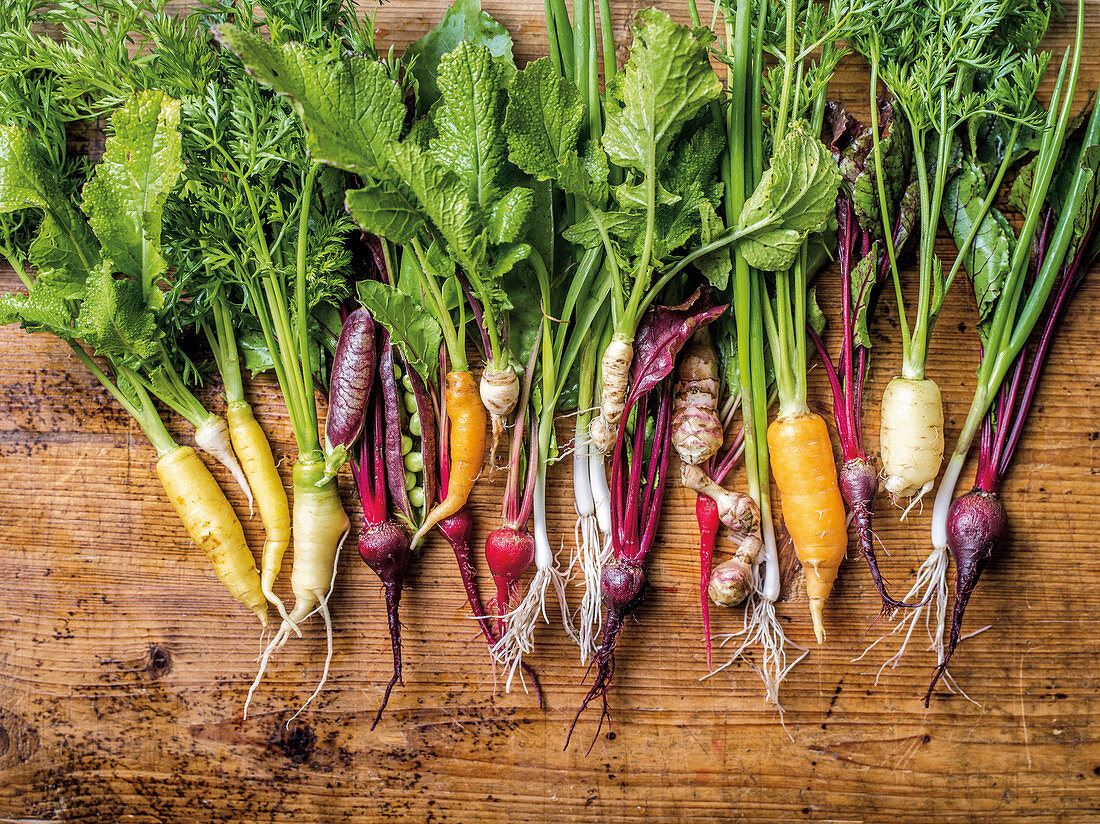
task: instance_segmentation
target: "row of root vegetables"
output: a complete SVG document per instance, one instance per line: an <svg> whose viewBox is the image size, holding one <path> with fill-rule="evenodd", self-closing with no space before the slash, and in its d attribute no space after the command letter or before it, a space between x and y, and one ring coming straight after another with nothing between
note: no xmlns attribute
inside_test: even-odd
<svg viewBox="0 0 1100 824"><path fill-rule="evenodd" d="M509 34L473 0L457 0L435 28L400 54L377 49L370 21L342 2L265 2L172 18L153 0L125 12L107 2L55 9L35 0L18 0L0 42L0 249L26 288L0 297L0 321L61 338L136 421L158 453L157 473L183 524L234 597L274 630L245 703L246 711L274 655L319 614L328 640L320 693L332 660L331 594L348 535L384 588L394 667L374 724L402 677L400 603L406 574L423 539L437 529L453 548L471 611L506 685L539 683L530 662L541 624L561 622L594 679L579 713L597 700L606 719L617 644L643 595L667 483L678 481L697 495L701 613L711 669L710 606L744 609L744 632L732 658L752 657L769 702L779 705L782 679L809 652L789 640L775 612L780 590L776 503L805 574L810 618L818 643L826 642L832 588L852 535L904 649L923 616L938 660L926 703L959 644L964 607L1008 527L1000 492L1034 400L1042 367L1070 299L1095 258L1100 125L1096 108L1075 115L1084 23L1078 2L1075 41L1056 67L1041 46L1053 9L1045 1L901 3L726 0L707 22L687 0L688 26L653 8L637 13L628 59L617 64L609 0L548 1L548 56L517 68ZM956 280L974 288L982 353L972 405L942 477L944 407L925 365L936 320ZM872 517L881 493L908 511L936 488L930 553L905 596L888 593L876 556ZM903 365L881 397L881 467L863 443L864 382L873 357L870 320L893 301ZM263 430L243 397L244 372L275 376L298 450L288 497ZM198 454L168 435L166 412L193 424L195 444L229 469L267 530L258 565L236 514ZM483 547L496 595L486 604L478 591L468 496L487 471L505 476L500 522ZM547 469L567 461L577 516L567 563L546 523ZM853 51L867 63L870 124L858 122L828 92L838 61ZM839 461L825 420L808 405L807 371L818 358L829 378ZM79 156L66 136L96 119L108 124L103 157ZM354 531L337 490L338 474L350 472L364 515ZM224 389L227 421L205 409L193 389L210 381ZM976 439L980 456L974 490L955 499L960 473ZM949 269L934 252L938 233L950 234L958 252ZM827 318L816 301L822 289L839 295L839 318ZM729 532L731 558L713 564L720 525ZM955 560L955 599L948 630L948 556ZM289 549L291 607L277 594ZM1035 94L1047 74L1057 77L1046 109ZM839 353L822 343L826 322L839 328ZM567 582L579 584L579 604L567 599ZM745 491L729 488L743 463Z"/></svg>

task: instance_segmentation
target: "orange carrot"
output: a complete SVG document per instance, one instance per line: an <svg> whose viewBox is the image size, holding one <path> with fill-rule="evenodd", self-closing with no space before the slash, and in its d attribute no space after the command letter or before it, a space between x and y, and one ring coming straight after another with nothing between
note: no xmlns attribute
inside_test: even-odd
<svg viewBox="0 0 1100 824"><path fill-rule="evenodd" d="M846 552L847 534L844 505L839 490L833 453L826 424L819 415L807 412L778 418L769 426L767 436L773 474L780 492L784 520L805 571L811 614L818 643L824 643L823 608Z"/></svg>
<svg viewBox="0 0 1100 824"><path fill-rule="evenodd" d="M482 469L485 457L487 414L472 374L467 371L452 371L446 375L446 407L450 430L449 443L450 463L446 497L433 508L411 542L413 547L417 546L424 536L440 521L454 514L464 506Z"/></svg>

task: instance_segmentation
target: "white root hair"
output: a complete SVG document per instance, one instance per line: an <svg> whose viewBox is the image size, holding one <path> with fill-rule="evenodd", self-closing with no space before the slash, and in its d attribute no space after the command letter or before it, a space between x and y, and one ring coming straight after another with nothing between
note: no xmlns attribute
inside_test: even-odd
<svg viewBox="0 0 1100 824"><path fill-rule="evenodd" d="M808 655L809 650L795 643L787 637L775 611L775 602L766 597L762 575L764 564L763 560L753 566L752 588L744 615L744 622L742 631L721 637L719 646L723 646L737 639L742 641L728 661L703 677L707 678L731 666L740 659L746 662L760 677L765 687L765 702L774 705L782 715L783 709L779 699L780 686L790 671ZM752 647L759 647L760 655L759 664L750 659L747 654ZM799 652L791 661L787 650Z"/></svg>
<svg viewBox="0 0 1100 824"><path fill-rule="evenodd" d="M241 719L246 719L251 702L273 654L282 648L293 632L301 637L300 625L315 614L320 613L325 624L327 652L321 677L314 691L302 705L287 721L287 727L320 694L327 680L334 651L332 625L328 602L334 589L335 581L339 567L339 560L342 548L351 530L350 526L344 532L337 545L333 561L333 570L327 591L319 600L316 606L299 621L295 623L289 616L283 621L278 631L267 646L261 656L259 670L248 692Z"/></svg>
<svg viewBox="0 0 1100 824"><path fill-rule="evenodd" d="M505 692L510 692L515 675L521 671L524 656L534 651L534 635L540 616L544 623L550 624L546 611L547 589L553 584L560 604L563 624L572 639L576 642L578 637L572 627L565 592L565 576L554 564L537 570L523 598L515 608L502 616L507 628L492 650L493 659L506 671Z"/></svg>
<svg viewBox="0 0 1100 824"><path fill-rule="evenodd" d="M936 547L921 564L911 588L901 600L908 602L927 602L906 611L890 631L880 636L867 647L852 663L860 662L878 645L891 637L901 635L901 641L897 651L883 662L876 675L875 682L876 686L887 667L894 669L898 666L922 617L929 642L929 649L934 653L937 663L942 660L944 653L944 636L948 617L947 607L948 591L947 574L949 563L949 553L945 547ZM958 685L946 670L941 678L949 691L957 693L976 704Z"/></svg>

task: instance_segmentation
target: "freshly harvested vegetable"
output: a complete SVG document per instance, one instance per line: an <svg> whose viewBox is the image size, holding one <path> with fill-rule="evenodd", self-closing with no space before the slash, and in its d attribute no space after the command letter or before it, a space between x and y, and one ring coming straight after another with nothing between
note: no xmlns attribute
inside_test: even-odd
<svg viewBox="0 0 1100 824"><path fill-rule="evenodd" d="M817 137L822 128L829 80L843 52L836 42L842 36L851 11L844 3L833 3L825 14L813 5L793 0L775 5L773 18L762 6L754 44L748 7L739 4L731 22L733 35L727 49L739 78L752 78L751 91L763 84L762 50L769 47L781 60L770 72L768 107L772 151L769 168L765 171L761 96L758 90L738 97L737 103L746 107L748 118L739 121L736 108L731 116L731 145L741 156L730 155L729 170L740 161L745 168L731 175L727 188L728 218L736 211L738 226L745 226L786 207L800 233L749 240L738 247L734 263L734 302L737 320L737 348L750 473L750 491L760 504L767 563L761 617L765 622L745 640L759 636L769 665L764 679L769 700L775 700L785 666L780 666L785 636L776 628L771 607L779 593L778 562L764 490L767 464L762 455L765 438L781 497L786 525L806 572L814 630L820 644L824 639L823 606L846 548L844 514L825 425L807 404L807 329L812 318L809 282L812 272L807 237L824 229L841 179L834 159ZM779 415L764 433L767 416L766 379L762 373L763 340L765 333L778 392ZM750 268L774 272L774 307L765 280L753 280ZM808 53L820 44L820 57L810 62ZM759 180L750 196L744 195L752 178Z"/></svg>
<svg viewBox="0 0 1100 824"><path fill-rule="evenodd" d="M500 281L531 249L518 238L532 203L531 190L519 185L507 188L506 145L499 123L503 115L505 73L486 46L464 42L440 59L438 75L442 96L429 118L438 135L425 148L415 139L398 140L405 123L404 89L384 64L360 53L334 54L328 49L297 44L272 44L238 28L223 25L216 30L221 41L237 52L257 78L289 99L304 124L313 159L358 174L364 188L346 192L345 205L360 227L403 249L402 258L410 258L419 277L417 292L442 328L452 366L445 383L453 444L448 493L412 538L414 548L434 525L463 506L484 462L480 432L485 412L476 383L466 364L464 316L454 323L442 287L454 277L470 288L486 335L490 369L505 370L502 319L509 305Z"/></svg>
<svg viewBox="0 0 1100 824"><path fill-rule="evenodd" d="M841 351L835 365L819 336L811 329L809 333L825 365L833 397L833 412L841 447L839 490L851 513L860 553L867 562L884 611L891 611L908 605L889 596L875 553L872 522L879 481L874 458L863 447L862 402L871 346L868 326L878 301L879 283L890 263L882 241L883 225L891 225L894 256L901 254L917 217L917 180L910 181L910 149L904 120L894 120L892 107L887 101L871 101L877 107L869 130L837 106L831 106L827 112L828 129L834 136L831 147L844 177L837 199L839 277L841 298ZM887 195L881 202L876 192L876 172L890 170L883 187ZM895 377L886 392L893 399L894 391L913 384ZM881 203L889 207L887 218L880 218ZM872 130L882 135L876 145ZM942 414L936 387L937 404L932 405ZM942 425L932 432L942 438Z"/></svg>
<svg viewBox="0 0 1100 824"><path fill-rule="evenodd" d="M956 132L988 112L1013 117L1027 112L1038 77L1019 41L1041 37L1051 12L1045 4L1019 3L991 4L982 0L955 0L938 6L923 4L892 4L869 16L849 41L870 63L872 99L881 80L895 100L895 118L904 118L910 135L919 199L918 295L916 303L906 308L892 236L878 129L873 131L879 211L902 331L903 372L888 384L882 399L880 441L887 489L896 502L909 501L906 512L933 487L943 456L943 410L938 386L925 374L929 339L958 266L945 278L934 246L948 185L956 170ZM959 264L968 258L976 233L959 247ZM995 186L981 192L987 208L996 190ZM994 82L974 82L978 72L987 72Z"/></svg>
<svg viewBox="0 0 1100 824"><path fill-rule="evenodd" d="M658 306L648 313L639 329L637 352L631 375L631 388L612 459L611 488L613 559L602 571L601 584L605 614L601 644L593 660L596 670L593 684L570 728L570 737L582 712L596 697L601 698L602 710L596 736L608 715L606 695L614 674L614 655L625 620L640 603L646 580L644 562L655 538L666 481L671 442L672 384L666 380L674 369L677 353L697 330L724 313L726 306L713 306L698 290L685 303L672 307ZM627 432L632 420L633 432Z"/></svg>
<svg viewBox="0 0 1100 824"><path fill-rule="evenodd" d="M697 493L695 512L700 533L700 596L708 670L713 670L709 599L722 606L734 606L744 600L751 588L751 568L761 548L759 508L750 496L727 491L720 485L743 450L744 436L737 437L721 460L714 461L723 444L725 423L718 413L720 385L718 357L711 340L709 327L701 327L684 348L678 364L673 404L672 442L681 460L681 484ZM734 557L722 563L717 575L712 576L713 555L719 523L723 523L730 529L735 551ZM739 404L738 400L730 404L726 418L732 418Z"/></svg>
<svg viewBox="0 0 1100 824"><path fill-rule="evenodd" d="M192 537L215 564L215 570L235 595L266 624L266 611L257 570L246 547L240 523L219 487L192 451L179 447L168 434L150 396L150 382L138 373L143 357L153 358L166 351L143 287L156 282L167 268L159 246L162 198L176 185L179 171L178 103L160 91L138 93L115 114L105 157L86 187L81 211L63 186L38 137L19 127L0 126L0 211L7 213L30 208L43 210L44 218L25 258L37 272L30 276L23 257L15 253L9 260L28 290L27 295L11 293L0 300L0 322L18 322L29 331L46 331L66 341L80 359L143 428L164 464L158 474ZM126 258L144 262L134 278L113 261ZM86 353L84 344L108 360L111 378Z"/></svg>
<svg viewBox="0 0 1100 824"><path fill-rule="evenodd" d="M331 478L348 459L348 451L361 437L367 417L368 406L378 373L377 364L377 336L373 320L365 309L360 308L353 311L344 319L330 372L328 397L329 405L325 428L326 477Z"/></svg>
<svg viewBox="0 0 1100 824"><path fill-rule="evenodd" d="M780 415L768 428L768 444L772 468L783 506L784 519L805 571L807 593L816 636L819 644L825 641L824 604L830 593L840 564L845 556L847 541L845 513L838 486L835 466L827 428L821 416L807 412L784 412L781 404Z"/></svg>
<svg viewBox="0 0 1100 824"><path fill-rule="evenodd" d="M998 493L1001 480L1008 470L1031 405L1050 342L1066 310L1072 291L1095 259L1094 241L1100 216L1096 195L1100 170L1100 114L1094 106L1078 148L1066 140L1080 62L1083 26L1083 7L1079 4L1074 56L1062 97L1065 63L1051 104L1043 139L1034 162L1024 221L991 318L983 330L983 356L974 399L938 492L932 520L933 555L943 555L945 545L956 562L955 599L948 647L943 650L944 617L939 617L936 650L941 657L924 700L926 707L960 640L962 617L982 571L1007 531L1007 515ZM979 467L973 491L952 502L952 492L978 429L982 431ZM1017 396L1026 365L1028 340L1050 302L1047 315L1019 402ZM1068 171L1054 181L1060 163L1065 163ZM1024 281L1029 270L1036 272L1030 287Z"/></svg>
<svg viewBox="0 0 1100 824"><path fill-rule="evenodd" d="M961 469L986 415L1044 308L1073 240L1088 224L1092 170L1081 168L1066 151L1081 58L1083 7L1079 5L1075 45L1063 58L1047 113L1032 102L1050 56L1036 51L1049 21L1049 9L1025 4L1015 11L1005 39L989 42L987 59L999 66L995 73L973 77L975 99L988 101L988 109L970 112L966 135L985 135L967 140L959 174L945 192L945 211L959 254L947 282L965 265L977 298L983 354L973 401L936 495L932 521L932 552L926 557L906 598L918 598L935 608L934 618L922 608L909 612L891 633L903 636L898 650L884 665L896 666L920 620L924 620L935 657L946 660L943 638L947 620L948 512ZM1026 127L1036 131L1036 157L1017 176L1012 199L1025 214L1017 236L993 204L1007 170L1022 158L1016 142ZM1042 224L1049 219L1058 227L1040 253L1032 247ZM1052 188L1059 165L1067 171ZM1036 273L1030 289L1025 288L1030 270ZM992 157L988 170L980 163L981 157ZM1048 219L1047 202L1057 205ZM956 687L945 671L945 681L951 689ZM1093 131L1084 145L1096 139Z"/></svg>
<svg viewBox="0 0 1100 824"><path fill-rule="evenodd" d="M582 349L591 357L586 347L606 322L604 308L612 277L603 264L603 249L576 244L557 249L552 231L549 236L533 231L528 235L531 250L524 264L531 271L536 288L525 302L529 310L516 318L527 322L527 336L538 336L540 403L535 447L540 458L535 468L533 510L536 572L521 600L507 617L507 628L495 650L498 659L512 675L518 662L533 649L535 630L541 616L546 621L546 599L552 585L560 605L563 628L581 647L583 661L591 649L592 609L592 575L599 562L585 551L586 593L582 601L583 641L573 628L565 593L565 577L558 567L546 525L546 476L549 466L562 457L555 444L555 416ZM579 158L601 156L598 144L603 128L595 66L594 8L589 0L581 0L572 26L562 4L548 4L548 29L559 36L550 40L551 57L529 64L512 80L504 123L510 161L533 178L551 195L546 202L541 198L531 220L537 230L540 220L551 229L557 214L564 214L564 223L573 224L588 202L604 203L608 194L607 164L597 161L590 167ZM572 64L560 42L566 34L576 49L576 84L561 64ZM582 395L592 394L583 373L578 379ZM587 495L580 495L578 509L588 509ZM579 419L588 418L586 404L580 404ZM573 447L588 453L584 438Z"/></svg>

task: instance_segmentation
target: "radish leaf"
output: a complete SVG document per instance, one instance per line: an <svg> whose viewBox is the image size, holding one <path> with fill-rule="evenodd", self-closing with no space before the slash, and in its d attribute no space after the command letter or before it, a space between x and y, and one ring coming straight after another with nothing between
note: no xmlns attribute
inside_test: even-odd
<svg viewBox="0 0 1100 824"><path fill-rule="evenodd" d="M738 232L744 235L739 248L750 265L765 271L783 271L791 266L803 242L810 233L822 229L833 209L840 180L840 173L828 150L799 123L794 123L777 148L770 167L764 174L754 193L746 202L738 223Z"/></svg>

